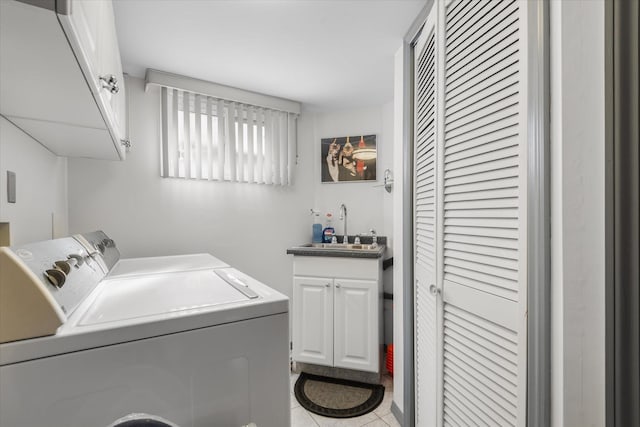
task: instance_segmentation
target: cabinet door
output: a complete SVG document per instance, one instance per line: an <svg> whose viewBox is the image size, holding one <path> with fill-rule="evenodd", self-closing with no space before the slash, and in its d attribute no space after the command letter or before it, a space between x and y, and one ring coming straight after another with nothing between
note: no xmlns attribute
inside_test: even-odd
<svg viewBox="0 0 640 427"><path fill-rule="evenodd" d="M70 15L58 14L59 20L65 32L98 107L119 157L124 160L126 153L121 141L126 138L126 102L122 69L114 20L113 5L111 0L94 0L90 1L70 0Z"/></svg>
<svg viewBox="0 0 640 427"><path fill-rule="evenodd" d="M79 1L75 0L70 2L71 12L69 15L63 15L62 18L69 21L74 37L69 41L75 42L79 45L83 59L89 69L90 75L97 77L100 69L100 61L101 25L102 19L105 9L105 0L87 1Z"/></svg>
<svg viewBox="0 0 640 427"><path fill-rule="evenodd" d="M333 279L327 278L312 278L295 276L293 287L293 359L297 361L329 366L333 366Z"/></svg>
<svg viewBox="0 0 640 427"><path fill-rule="evenodd" d="M113 94L108 88L101 87L100 95L105 105L106 112L113 128L116 138L121 139L126 138L126 111L124 78L123 74L117 37L112 2L109 1L104 3L101 28L100 41L100 65L99 76L114 76L117 82L118 92Z"/></svg>
<svg viewBox="0 0 640 427"><path fill-rule="evenodd" d="M334 284L334 366L373 372L378 372L379 368L380 339L379 310L379 295L378 282L370 280L359 280L335 279Z"/></svg>

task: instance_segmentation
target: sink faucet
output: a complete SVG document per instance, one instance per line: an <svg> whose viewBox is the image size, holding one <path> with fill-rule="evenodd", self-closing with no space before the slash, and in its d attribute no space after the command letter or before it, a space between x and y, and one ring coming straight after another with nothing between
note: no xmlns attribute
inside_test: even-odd
<svg viewBox="0 0 640 427"><path fill-rule="evenodd" d="M346 204L341 204L339 209L339 219L344 221L344 235L343 244L347 244L348 243L347 224L347 209L345 205Z"/></svg>

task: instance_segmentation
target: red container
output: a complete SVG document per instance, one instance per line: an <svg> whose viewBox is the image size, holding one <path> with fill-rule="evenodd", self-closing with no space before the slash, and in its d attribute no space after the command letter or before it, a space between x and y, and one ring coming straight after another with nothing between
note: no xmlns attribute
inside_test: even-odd
<svg viewBox="0 0 640 427"><path fill-rule="evenodd" d="M388 372L392 377L393 375L393 344L388 344L387 346L386 361L386 368Z"/></svg>

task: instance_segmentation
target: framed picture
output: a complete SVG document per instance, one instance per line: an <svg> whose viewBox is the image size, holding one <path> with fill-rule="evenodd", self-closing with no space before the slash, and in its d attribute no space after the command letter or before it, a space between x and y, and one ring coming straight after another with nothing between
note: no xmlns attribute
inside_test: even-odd
<svg viewBox="0 0 640 427"><path fill-rule="evenodd" d="M377 152L376 135L362 135L358 136L352 136L328 138L321 139L321 159L322 183L352 182L363 181L376 181L376 172Z"/></svg>

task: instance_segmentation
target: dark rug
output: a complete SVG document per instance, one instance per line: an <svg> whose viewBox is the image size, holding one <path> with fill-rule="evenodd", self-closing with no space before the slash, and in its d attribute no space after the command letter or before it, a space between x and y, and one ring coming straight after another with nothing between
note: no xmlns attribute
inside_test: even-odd
<svg viewBox="0 0 640 427"><path fill-rule="evenodd" d="M302 406L309 411L326 417L337 418L348 418L360 416L370 412L380 405L384 397L385 386L377 384L370 384L309 374L302 372L296 382L294 389L295 397Z"/></svg>

